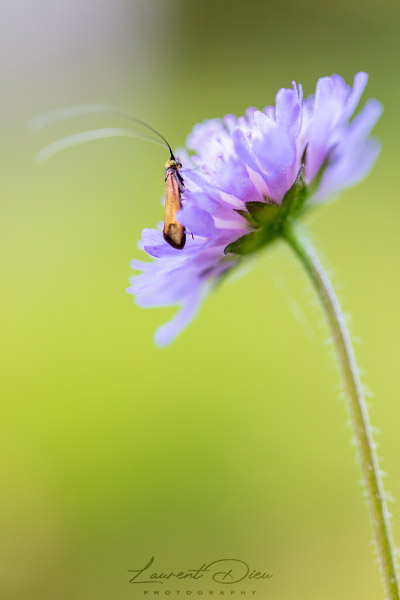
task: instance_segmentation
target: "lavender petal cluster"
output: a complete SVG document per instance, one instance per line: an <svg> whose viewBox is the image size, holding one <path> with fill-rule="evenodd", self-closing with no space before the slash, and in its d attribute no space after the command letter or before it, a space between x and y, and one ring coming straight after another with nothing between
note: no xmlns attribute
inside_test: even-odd
<svg viewBox="0 0 400 600"><path fill-rule="evenodd" d="M175 250L163 239L162 228L144 230L139 245L153 260L149 262L133 260L131 266L142 273L133 277L128 292L134 295L136 303L142 307L160 307L177 305L181 308L170 321L158 328L155 334L155 343L160 346L168 345L196 315L204 298L214 283L241 261L240 252L227 251L258 228L251 207L265 207L278 214L290 191L300 183L304 203L308 208L331 197L365 177L375 162L381 145L369 135L382 110L379 101L369 99L360 112L353 116L369 77L361 72L356 74L352 88L338 74L318 79L315 93L304 100L301 85L292 84L290 89L283 88L277 93L274 106L268 106L263 110L249 108L244 116L236 117L230 114L221 119L212 119L196 125L187 138L186 148L179 151L185 185L182 208L178 214L178 220L186 228L187 240L184 250Z"/></svg>

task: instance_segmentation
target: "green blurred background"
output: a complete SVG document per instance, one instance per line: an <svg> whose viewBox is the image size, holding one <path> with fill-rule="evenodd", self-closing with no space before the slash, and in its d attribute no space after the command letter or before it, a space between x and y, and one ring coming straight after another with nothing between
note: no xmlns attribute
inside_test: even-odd
<svg viewBox="0 0 400 600"><path fill-rule="evenodd" d="M326 257L344 305L352 314L357 354L370 390L372 421L383 432L377 437L388 489L400 499L399 370L398 332L400 323L398 162L400 85L399 78L399 4L394 0L355 2L284 1L74 0L2 0L0 12L1 122L1 392L1 597L13 600L120 600L142 597L143 592L130 584L127 570L141 567L154 554L160 569L186 569L227 556L239 558L275 576L255 586L259 598L294 600L374 599L383 597L348 419L322 317L307 280L287 249L278 245L257 259L251 272L212 293L194 323L168 348L160 351L152 343L153 330L174 313L168 309L141 310L124 291L131 275L129 259L143 257L136 245L142 229L161 221L165 152L153 145L129 140L107 140L69 150L42 167L34 166L34 156L42 146L61 136L88 128L121 124L110 117L86 117L57 125L33 137L26 130L27 119L39 112L77 102L106 102L132 111L159 128L175 147L181 145L196 121L273 103L278 88L302 81L308 96L320 76L339 72L349 83L359 69L371 75L365 96L381 99L386 110L374 133L383 141L383 151L371 175L359 186L345 192L339 201L316 211L308 222L316 244ZM400 508L391 504L395 532L400 542Z"/></svg>

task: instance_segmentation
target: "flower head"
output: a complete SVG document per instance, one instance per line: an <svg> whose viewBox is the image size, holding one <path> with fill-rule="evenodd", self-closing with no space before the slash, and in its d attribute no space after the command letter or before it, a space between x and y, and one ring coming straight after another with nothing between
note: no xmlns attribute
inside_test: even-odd
<svg viewBox="0 0 400 600"><path fill-rule="evenodd" d="M316 93L303 100L302 86L292 83L292 88L279 90L275 104L261 111L251 107L242 118L228 115L221 119L212 119L196 125L187 139L187 148L195 153L190 158L186 150L179 151L185 185L182 208L176 217L187 230L187 241L184 250L173 249L163 238L162 229L144 229L140 246L154 260L150 262L132 261L132 267L143 272L133 277L128 292L133 294L138 305L144 307L179 305L181 309L171 320L156 330L155 342L162 346L170 343L195 316L204 297L215 282L239 263L243 255L252 253L279 237L287 222L301 215L310 207L362 179L372 167L380 148L377 141L368 136L381 113L381 104L370 99L356 118L352 117L367 82L367 75L361 72L355 76L352 89L339 75L321 78L317 83Z"/></svg>

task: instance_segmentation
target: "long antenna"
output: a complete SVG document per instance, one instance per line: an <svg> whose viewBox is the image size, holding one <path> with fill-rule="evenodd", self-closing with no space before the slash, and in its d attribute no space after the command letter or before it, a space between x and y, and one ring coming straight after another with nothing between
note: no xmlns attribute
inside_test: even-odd
<svg viewBox="0 0 400 600"><path fill-rule="evenodd" d="M159 140L146 135L137 133L130 129L120 128L104 128L102 129L95 129L82 132L61 138L45 147L37 154L36 159L37 163L43 163L47 161L56 154L71 147L95 140L100 139L116 137L126 137L144 139L160 145L165 149L165 145Z"/></svg>
<svg viewBox="0 0 400 600"><path fill-rule="evenodd" d="M167 145L170 152L170 155L172 160L176 160L173 152L170 145L164 136L158 132L158 131L148 124L140 119L137 118L132 115L131 118L134 121L146 127L161 138Z"/></svg>
<svg viewBox="0 0 400 600"><path fill-rule="evenodd" d="M34 130L37 131L50 124L78 116L89 114L110 114L128 119L132 121L136 122L150 130L163 140L169 150L172 160L176 160L174 154L170 145L164 136L154 128L144 121L136 117L129 112L109 105L101 104L82 104L43 113L30 120L29 127Z"/></svg>

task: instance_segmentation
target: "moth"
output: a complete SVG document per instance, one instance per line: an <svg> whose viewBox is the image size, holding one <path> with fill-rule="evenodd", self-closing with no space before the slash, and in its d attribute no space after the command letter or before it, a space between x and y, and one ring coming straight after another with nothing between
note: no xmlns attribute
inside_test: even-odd
<svg viewBox="0 0 400 600"><path fill-rule="evenodd" d="M185 228L176 220L176 215L182 206L181 200L184 189L184 181L180 171L182 164L171 152L171 157L165 164L166 169L165 174L165 216L163 232L164 239L174 248L179 249L184 249L186 238Z"/></svg>
<svg viewBox="0 0 400 600"><path fill-rule="evenodd" d="M129 119L141 125L157 135L159 139L136 132L130 129L122 128L106 128L89 130L61 138L42 149L37 156L37 161L41 163L46 161L59 152L70 147L93 140L114 137L130 137L144 139L161 145L169 151L170 157L165 164L165 212L163 232L163 236L166 242L175 249L180 250L184 248L186 240L186 234L184 226L177 221L177 213L182 207L182 195L184 191L184 180L181 173L182 165L179 158L175 156L170 145L164 136L151 126L126 111L106 105L96 104L84 104L48 112L37 116L30 121L30 128L37 131L50 124L78 116L90 114L108 114Z"/></svg>

